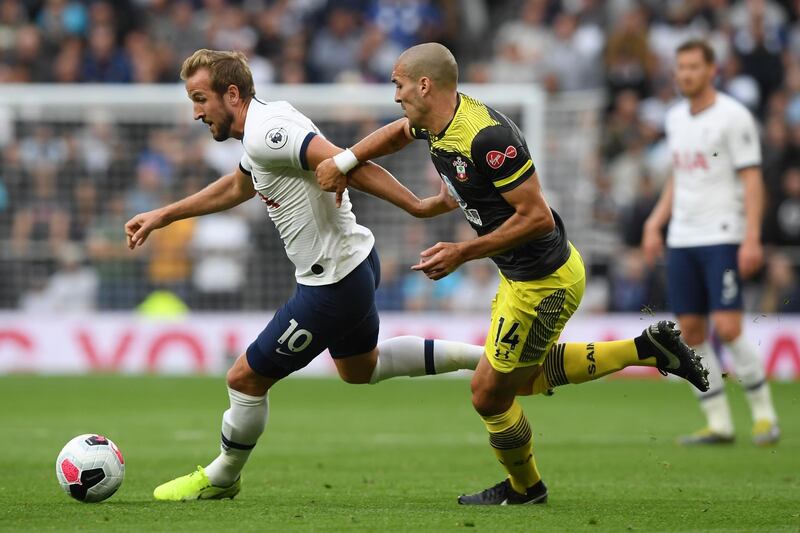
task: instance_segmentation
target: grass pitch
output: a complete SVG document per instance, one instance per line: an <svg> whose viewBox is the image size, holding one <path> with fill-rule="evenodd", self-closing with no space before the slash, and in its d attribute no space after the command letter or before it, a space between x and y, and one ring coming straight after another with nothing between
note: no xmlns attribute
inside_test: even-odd
<svg viewBox="0 0 800 533"><path fill-rule="evenodd" d="M352 386L333 380L289 379L271 391L269 424L244 473L242 493L233 501L157 503L150 497L155 485L207 463L216 454L221 414L228 402L222 378L104 377L40 377L16 376L0 378L2 449L0 453L0 530L31 531L472 531L799 531L800 523L800 384L773 384L773 395L782 418L783 440L777 448L759 449L749 441L750 420L739 387L728 387L737 425L737 444L715 449L685 449L674 445L674 436L702 425L698 408L685 383L613 380L557 389L555 396L521 399L535 434L535 453L551 495L545 506L466 508L455 504L460 492L481 490L504 477L489 448L483 426L469 404L469 381L458 379L401 379L372 386ZM126 459L126 479L118 493L101 504L82 504L67 497L56 483L54 464L57 453L70 437L87 432L105 433L121 447Z"/></svg>

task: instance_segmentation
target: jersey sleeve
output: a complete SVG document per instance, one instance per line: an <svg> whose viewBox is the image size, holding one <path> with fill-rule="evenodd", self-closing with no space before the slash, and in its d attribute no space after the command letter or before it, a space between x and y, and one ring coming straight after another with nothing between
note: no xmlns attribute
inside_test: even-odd
<svg viewBox="0 0 800 533"><path fill-rule="evenodd" d="M300 168L304 170L309 170L306 153L310 140L319 133L290 120L274 116L264 123L263 138L247 142L248 152L239 164L246 171L252 168L245 165L245 158L249 157L248 162L255 162L265 167L287 167Z"/></svg>
<svg viewBox="0 0 800 533"><path fill-rule="evenodd" d="M244 153L241 158L239 164L239 169L248 176L252 176L252 163L247 153Z"/></svg>
<svg viewBox="0 0 800 533"><path fill-rule="evenodd" d="M742 112L735 114L726 133L731 159L736 170L761 165L761 149L759 136L755 121L750 113L746 110L742 110Z"/></svg>
<svg viewBox="0 0 800 533"><path fill-rule="evenodd" d="M473 163L480 174L487 177L494 185L498 192L507 192L517 187L531 176L536 171L527 146L519 132L507 126L501 125L494 125L485 128L478 133L473 140L471 153Z"/></svg>

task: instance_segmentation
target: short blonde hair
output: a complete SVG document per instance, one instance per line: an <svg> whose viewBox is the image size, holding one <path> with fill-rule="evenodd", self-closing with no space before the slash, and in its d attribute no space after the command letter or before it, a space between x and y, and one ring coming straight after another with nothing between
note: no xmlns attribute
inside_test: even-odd
<svg viewBox="0 0 800 533"><path fill-rule="evenodd" d="M255 94L253 78L244 53L237 51L220 51L205 49L198 49L183 62L180 74L181 80L186 80L199 70L204 68L208 70L213 91L218 94L224 94L230 85L235 85L239 90L240 96L245 99L253 97Z"/></svg>

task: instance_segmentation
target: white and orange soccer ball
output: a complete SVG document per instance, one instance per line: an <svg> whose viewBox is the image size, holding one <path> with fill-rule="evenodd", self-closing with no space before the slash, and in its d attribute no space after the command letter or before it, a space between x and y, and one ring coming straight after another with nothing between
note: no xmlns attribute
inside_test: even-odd
<svg viewBox="0 0 800 533"><path fill-rule="evenodd" d="M60 485L68 495L82 502L99 502L105 500L115 493L122 484L125 469L123 456L118 447L109 439L101 435L93 434L85 434L74 437L66 444L59 454L56 463L56 474Z"/></svg>

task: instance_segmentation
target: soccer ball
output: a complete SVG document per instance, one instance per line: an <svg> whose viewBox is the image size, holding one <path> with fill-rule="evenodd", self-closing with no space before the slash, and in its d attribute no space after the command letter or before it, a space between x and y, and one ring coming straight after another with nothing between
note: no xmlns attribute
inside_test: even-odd
<svg viewBox="0 0 800 533"><path fill-rule="evenodd" d="M109 439L101 435L93 434L84 434L73 438L65 445L59 454L56 463L56 473L59 483L66 493L78 500L84 502L99 502L108 498L116 492L122 483L125 469L123 457L118 447Z"/></svg>

